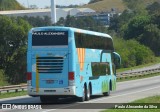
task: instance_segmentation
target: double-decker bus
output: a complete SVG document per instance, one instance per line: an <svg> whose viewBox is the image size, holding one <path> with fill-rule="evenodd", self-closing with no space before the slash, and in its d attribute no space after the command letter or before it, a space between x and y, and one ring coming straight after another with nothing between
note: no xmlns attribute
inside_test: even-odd
<svg viewBox="0 0 160 112"><path fill-rule="evenodd" d="M116 66L120 63L121 59L119 54L114 51L113 41L111 36L107 34L85 30L75 28L67 27L57 27L54 26L50 27L39 27L31 29L29 33L28 40L27 63L27 74L28 94L31 96L40 96L41 102L46 102L50 100L56 101L60 98L67 97L77 97L80 101L89 100L91 95L96 95L100 94L109 95L111 90L112 91L116 89Z"/></svg>

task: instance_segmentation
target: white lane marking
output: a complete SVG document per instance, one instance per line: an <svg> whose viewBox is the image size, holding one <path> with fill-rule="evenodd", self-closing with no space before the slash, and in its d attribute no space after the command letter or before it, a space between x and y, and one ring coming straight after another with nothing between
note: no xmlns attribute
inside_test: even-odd
<svg viewBox="0 0 160 112"><path fill-rule="evenodd" d="M137 91L129 93L119 95L107 97L108 98L103 98L95 100L87 101L89 102L83 102L86 103L91 103L92 101L92 103L97 101L106 100L104 99L109 99L122 96L133 94L142 92L154 89L159 88L160 88L160 86L155 87L151 88L150 88L139 91ZM81 103L77 103L79 104L69 105L71 106L65 106L60 108L47 110L45 111L41 111L44 112L48 112L60 109L71 107L79 105L81 105Z"/></svg>

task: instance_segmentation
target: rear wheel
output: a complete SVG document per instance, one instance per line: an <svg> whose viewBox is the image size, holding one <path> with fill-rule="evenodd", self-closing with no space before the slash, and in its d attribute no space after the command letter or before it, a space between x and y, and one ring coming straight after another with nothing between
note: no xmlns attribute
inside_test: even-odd
<svg viewBox="0 0 160 112"><path fill-rule="evenodd" d="M86 87L85 99L86 101L90 100L91 91L90 90L90 86L88 86L88 90Z"/></svg>

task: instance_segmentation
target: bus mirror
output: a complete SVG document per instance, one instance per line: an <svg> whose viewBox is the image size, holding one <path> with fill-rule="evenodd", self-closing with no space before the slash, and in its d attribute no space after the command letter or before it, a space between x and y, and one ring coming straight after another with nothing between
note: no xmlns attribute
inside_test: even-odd
<svg viewBox="0 0 160 112"><path fill-rule="evenodd" d="M120 67L121 63L121 58L119 54L115 52L113 52L114 64L117 66L115 67Z"/></svg>

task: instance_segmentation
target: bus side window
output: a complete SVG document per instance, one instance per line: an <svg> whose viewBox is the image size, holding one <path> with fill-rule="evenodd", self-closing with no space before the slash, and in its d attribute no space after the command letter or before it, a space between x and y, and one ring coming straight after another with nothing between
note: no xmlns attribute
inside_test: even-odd
<svg viewBox="0 0 160 112"><path fill-rule="evenodd" d="M110 73L110 68L109 63L103 62L92 62L92 75L95 76L99 76L110 75L111 71Z"/></svg>

